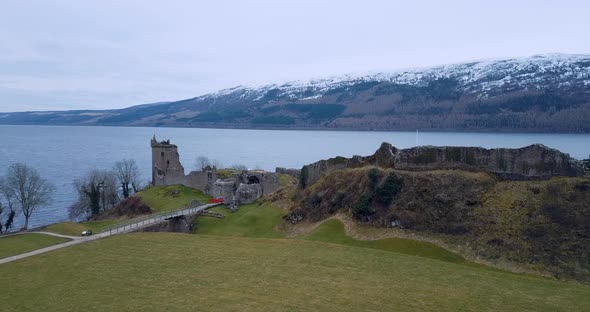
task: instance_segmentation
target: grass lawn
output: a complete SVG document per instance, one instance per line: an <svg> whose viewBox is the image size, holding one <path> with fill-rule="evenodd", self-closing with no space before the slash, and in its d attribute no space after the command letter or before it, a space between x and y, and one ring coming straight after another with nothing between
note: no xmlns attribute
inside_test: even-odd
<svg viewBox="0 0 590 312"><path fill-rule="evenodd" d="M219 219L207 217L200 217L197 222L195 233L200 234L254 237L279 238L284 236L279 229L284 211L270 204L266 203L260 206L253 204L241 206L237 212L232 213L223 207L214 207L211 211L223 213L227 218ZM368 241L358 240L346 235L344 225L338 220L328 220L320 225L311 233L302 237L303 239L317 241L361 247L379 249L451 262L460 263L466 262L461 256L430 243L398 238L392 238Z"/></svg>
<svg viewBox="0 0 590 312"><path fill-rule="evenodd" d="M40 306L45 311L358 311L590 311L590 286L476 268L383 250L294 239L273 239L165 233L133 233L103 239L50 252L0 266L0 276L11 283L0 294L3 311L38 310Z"/></svg>
<svg viewBox="0 0 590 312"><path fill-rule="evenodd" d="M218 219L210 217L199 217L196 226L196 233L201 234L222 235L252 237L278 238L283 236L278 227L281 221L281 218L284 213L283 210L268 203L261 205L255 204L243 205L237 212L231 213L226 208L219 206L208 210L225 214L225 219Z"/></svg>
<svg viewBox="0 0 590 312"><path fill-rule="evenodd" d="M186 208L191 200L195 199L202 203L207 203L211 197L198 190L180 185L171 185L173 186L152 187L136 194L152 209L153 213L156 213L175 210L181 208Z"/></svg>
<svg viewBox="0 0 590 312"><path fill-rule="evenodd" d="M41 234L32 233L28 234L23 234L4 237L0 237L0 258L3 258L20 254L68 241L70 239Z"/></svg>
<svg viewBox="0 0 590 312"><path fill-rule="evenodd" d="M63 222L50 225L41 230L60 234L74 236L80 236L83 230L91 230L95 233L97 233L103 229L116 224L121 221L113 220L103 220L99 221L89 221L80 223L68 222Z"/></svg>

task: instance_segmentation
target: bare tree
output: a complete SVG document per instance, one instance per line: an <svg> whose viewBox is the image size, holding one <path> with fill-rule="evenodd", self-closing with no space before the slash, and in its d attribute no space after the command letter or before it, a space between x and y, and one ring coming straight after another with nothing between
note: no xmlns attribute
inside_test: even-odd
<svg viewBox="0 0 590 312"><path fill-rule="evenodd" d="M1 234L3 230L2 218L4 210L4 207L2 202L0 199L0 232ZM1 188L3 186L1 185L0 185ZM0 183L2 182L1 180Z"/></svg>
<svg viewBox="0 0 590 312"><path fill-rule="evenodd" d="M212 167L219 168L221 167L221 163L219 161L210 159L208 157L204 156L198 156L196 159L196 168L200 170L204 170L208 167Z"/></svg>
<svg viewBox="0 0 590 312"><path fill-rule="evenodd" d="M122 190L123 196L126 200L130 195L130 190L132 189L134 193L138 191L138 182L140 174L138 167L134 159L124 159L126 160L119 161L115 163L113 170L120 186Z"/></svg>
<svg viewBox="0 0 590 312"><path fill-rule="evenodd" d="M2 227L1 223L2 223L3 212L6 212L6 220L4 226L4 232L8 232L12 226L16 213L14 210L14 201L11 194L10 194L5 186L5 181L3 177L0 177L0 233L2 233Z"/></svg>
<svg viewBox="0 0 590 312"><path fill-rule="evenodd" d="M50 202L52 193L56 188L45 179L41 177L37 170L22 163L16 163L9 166L4 184L4 188L9 197L13 198L20 207L25 218L24 230L28 228L28 223L31 216L37 208Z"/></svg>
<svg viewBox="0 0 590 312"><path fill-rule="evenodd" d="M113 172L105 170L94 170L89 171L83 178L74 180L74 186L78 193L78 200L69 207L69 214L70 218L75 219L83 216L90 217L96 216L102 212L113 207L119 200L117 189L117 178Z"/></svg>

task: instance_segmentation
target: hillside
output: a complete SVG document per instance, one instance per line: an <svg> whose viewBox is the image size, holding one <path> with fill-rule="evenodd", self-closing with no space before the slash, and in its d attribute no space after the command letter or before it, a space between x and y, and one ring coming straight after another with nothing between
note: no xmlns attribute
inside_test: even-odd
<svg viewBox="0 0 590 312"><path fill-rule="evenodd" d="M106 125L142 126L209 127L303 129L411 130L500 131L564 132L590 133L590 62L590 55L550 54L526 58L479 61L428 68L404 70L395 72L345 76L302 82L294 82L256 87L237 87L180 101L136 106L117 110L93 111L40 112L7 113L0 114L0 124Z"/></svg>
<svg viewBox="0 0 590 312"><path fill-rule="evenodd" d="M527 270L544 272L549 271L555 276L590 281L590 269L588 241L590 234L590 180L586 177L556 177L548 180L518 181L501 180L491 174L456 170L409 171L367 166L358 168L344 168L331 171L303 189L283 195L292 201L290 214L285 218L293 223L304 222L317 222L339 213L349 214L359 223L380 227L401 229L427 236L436 237L446 243L455 245L465 253L501 266L515 264Z"/></svg>

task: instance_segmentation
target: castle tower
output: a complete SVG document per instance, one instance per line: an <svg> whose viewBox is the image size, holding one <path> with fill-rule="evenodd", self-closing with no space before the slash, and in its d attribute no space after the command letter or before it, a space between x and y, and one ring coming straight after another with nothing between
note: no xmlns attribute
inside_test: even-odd
<svg viewBox="0 0 590 312"><path fill-rule="evenodd" d="M152 157L152 185L156 186L178 184L185 184L185 180L184 169L179 159L179 154L177 150L177 146L168 140L158 142L155 136L151 139Z"/></svg>

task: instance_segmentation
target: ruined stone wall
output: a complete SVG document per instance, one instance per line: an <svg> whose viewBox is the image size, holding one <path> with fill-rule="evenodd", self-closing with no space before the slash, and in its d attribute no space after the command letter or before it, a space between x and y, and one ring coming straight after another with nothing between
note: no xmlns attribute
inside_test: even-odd
<svg viewBox="0 0 590 312"><path fill-rule="evenodd" d="M218 179L213 185L210 195L216 198L222 198L226 201L231 201L235 200L235 196L237 187L235 180L233 179L222 180Z"/></svg>
<svg viewBox="0 0 590 312"><path fill-rule="evenodd" d="M303 188L313 183L323 176L333 171L344 168L352 168L370 165L401 170L415 171L420 170L459 169L470 171L481 171L495 174L501 178L518 180L539 179L547 179L554 176L582 176L583 172L580 162L557 150L538 144L516 149L488 149L477 147L440 147L426 146L400 150L387 143L383 143L376 153L366 157L356 156L352 158L339 157L321 161L302 167L300 184Z"/></svg>
<svg viewBox="0 0 590 312"><path fill-rule="evenodd" d="M276 173L270 172L255 172L249 171L247 175L255 176L259 179L261 187L261 196L265 196L271 194L279 189L278 177Z"/></svg>
<svg viewBox="0 0 590 312"><path fill-rule="evenodd" d="M177 146L167 141L157 141L155 137L151 140L152 154L152 184L155 186L163 186L176 184L180 184L200 190L207 194L216 198L223 198L227 201L236 201L240 203L249 203L262 196L270 194L279 189L278 177L276 173L268 172L259 170L245 171L240 174L236 174L230 179L220 180L217 174L216 168L207 168L201 171L191 171L186 177L177 150ZM241 191L237 192L240 187ZM240 184L244 184L243 188Z"/></svg>
<svg viewBox="0 0 590 312"><path fill-rule="evenodd" d="M346 168L351 166L351 162L350 159L343 157L336 157L325 160L321 160L312 164L304 166L301 171L300 180L304 187L311 184L316 181L324 175L330 172L341 169Z"/></svg>
<svg viewBox="0 0 590 312"><path fill-rule="evenodd" d="M218 178L217 174L215 170L210 170L206 171L191 171L186 177L186 186L187 186L203 191L204 193L212 195L212 186Z"/></svg>
<svg viewBox="0 0 590 312"><path fill-rule="evenodd" d="M491 149L464 147L422 147L400 150L395 157L395 169L404 170L462 169L472 171L481 171L493 173L503 178L510 179L547 179L553 176L576 176L580 174L578 162L567 155L539 144L517 149Z"/></svg>
<svg viewBox="0 0 590 312"><path fill-rule="evenodd" d="M177 151L177 146L168 142L170 141L165 141L157 142L154 136L151 142L152 152L152 185L156 186L178 184L185 184L184 168L180 162L179 155Z"/></svg>
<svg viewBox="0 0 590 312"><path fill-rule="evenodd" d="M239 204L247 204L252 203L262 196L263 196L263 190L261 184L248 184L240 183L235 194L235 197Z"/></svg>

